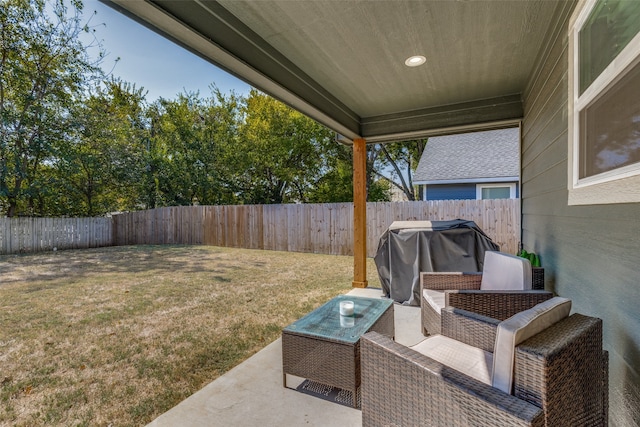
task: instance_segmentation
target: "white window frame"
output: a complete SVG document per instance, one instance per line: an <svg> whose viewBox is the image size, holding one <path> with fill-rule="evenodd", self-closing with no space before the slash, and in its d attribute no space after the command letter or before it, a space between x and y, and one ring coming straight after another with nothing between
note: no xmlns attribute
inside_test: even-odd
<svg viewBox="0 0 640 427"><path fill-rule="evenodd" d="M516 183L493 183L489 184L476 184L476 200L482 200L482 190L485 188L508 187L510 190L510 199L516 198Z"/></svg>
<svg viewBox="0 0 640 427"><path fill-rule="evenodd" d="M568 111L569 137L568 168L568 205L575 205L640 202L640 164L635 164L624 166L594 176L579 179L579 128L580 111L586 107L608 89L625 76L628 71L640 62L640 33L635 36L623 50L580 96L579 89L579 33L596 4L598 0L582 0L575 9L569 28L569 68L568 72L569 82Z"/></svg>

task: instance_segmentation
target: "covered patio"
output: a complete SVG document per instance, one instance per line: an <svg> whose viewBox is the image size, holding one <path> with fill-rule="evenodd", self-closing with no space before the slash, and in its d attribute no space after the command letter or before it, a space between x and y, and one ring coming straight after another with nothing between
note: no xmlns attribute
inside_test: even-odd
<svg viewBox="0 0 640 427"><path fill-rule="evenodd" d="M603 1L343 1L219 1L102 0L107 4L334 130L338 141L354 146L354 288L366 288L366 145L488 129L519 127L521 136L520 158L522 214L522 243L525 249L538 253L545 268L545 289L572 300L575 311L604 319L604 348L610 352L610 423L616 426L635 426L640 416L640 324L636 306L640 303L639 268L635 254L640 250L640 181L637 171L597 180L581 180L577 170L579 146L573 140L580 130L577 118L585 104L577 93L578 56L575 37L586 21L587 12L603 7ZM640 39L637 35L585 96L606 92L638 65Z"/></svg>

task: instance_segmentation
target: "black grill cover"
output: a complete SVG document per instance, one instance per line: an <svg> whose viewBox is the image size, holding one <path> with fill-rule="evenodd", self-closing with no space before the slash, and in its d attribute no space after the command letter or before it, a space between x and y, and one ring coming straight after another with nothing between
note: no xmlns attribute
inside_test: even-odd
<svg viewBox="0 0 640 427"><path fill-rule="evenodd" d="M394 221L380 238L377 251L374 258L384 294L395 301L407 305L420 305L420 289L419 272L478 272L482 270L485 251L498 251L499 247L472 221L459 219L447 221Z"/></svg>

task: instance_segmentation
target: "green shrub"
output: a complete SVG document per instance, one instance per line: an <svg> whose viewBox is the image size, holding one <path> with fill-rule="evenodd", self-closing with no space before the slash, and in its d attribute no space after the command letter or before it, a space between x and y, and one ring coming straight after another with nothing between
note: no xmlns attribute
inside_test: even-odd
<svg viewBox="0 0 640 427"><path fill-rule="evenodd" d="M517 255L517 256L528 259L533 267L541 267L541 265L539 257L536 253L532 252L527 252L526 250L522 249Z"/></svg>

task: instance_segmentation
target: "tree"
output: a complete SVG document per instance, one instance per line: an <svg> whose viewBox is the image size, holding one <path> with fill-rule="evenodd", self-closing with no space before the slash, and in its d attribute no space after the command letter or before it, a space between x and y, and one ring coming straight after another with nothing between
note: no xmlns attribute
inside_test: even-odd
<svg viewBox="0 0 640 427"><path fill-rule="evenodd" d="M427 143L428 139L420 139L411 141L401 142L397 142L386 144L377 144L375 148L370 151L370 160L372 164L372 169L377 176L386 180L392 185L401 190L406 196L409 201L416 201L417 197L413 183L413 175L423 153Z"/></svg>
<svg viewBox="0 0 640 427"><path fill-rule="evenodd" d="M212 204L231 203L235 202L235 189L232 184L235 172L230 166L226 153L235 148L241 100L235 95L224 96L214 85L211 98L200 98L198 93L180 94L176 100L161 99L152 105L148 113L151 120L150 163L147 191L150 207L172 205Z"/></svg>
<svg viewBox="0 0 640 427"><path fill-rule="evenodd" d="M148 140L148 129L145 116L145 91L131 84L115 79L105 82L75 108L73 114L75 133L57 144L54 159L51 163L55 173L55 188L59 190L54 200L67 203L58 214L93 216L115 211L133 209L140 206L142 178L146 164L146 149L145 145ZM49 214L56 214L53 205Z"/></svg>
<svg viewBox="0 0 640 427"><path fill-rule="evenodd" d="M197 198L198 176L202 174L206 164L201 157L203 141L204 124L202 100L198 98L197 94L180 94L176 100L160 99L152 106L152 134L151 145L153 152L152 157L156 160L152 171L156 190L153 205L192 205Z"/></svg>
<svg viewBox="0 0 640 427"><path fill-rule="evenodd" d="M324 172L317 180L308 197L309 201L315 203L326 203L349 202L353 200L353 148L334 141L323 148L323 154L326 164ZM367 202L389 201L389 183L385 180L377 179L374 169L374 161L372 146L367 146L366 182L367 192Z"/></svg>
<svg viewBox="0 0 640 427"><path fill-rule="evenodd" d="M333 138L333 133L323 126L276 100L253 89L245 101L241 125L235 146L229 148L228 155L236 169L235 184L242 202L257 204L307 202L309 189L313 187L319 175L323 172L324 160L322 150Z"/></svg>
<svg viewBox="0 0 640 427"><path fill-rule="evenodd" d="M80 35L92 29L80 23L81 1L72 0L69 7L61 0L0 0L0 208L0 212L12 216L20 214L53 215L97 215L112 211L172 205L254 203L327 202L352 200L352 149L337 143L331 131L298 112L253 89L247 97L221 94L214 85L211 98L202 98L197 94L181 94L174 100L161 99L148 107L143 89L119 80L106 80L98 66L105 54L101 50L95 62L90 57ZM388 192L385 181L377 179L375 155L368 165L367 181L369 200L385 200Z"/></svg>
<svg viewBox="0 0 640 427"><path fill-rule="evenodd" d="M44 184L41 179L57 143L68 137L74 101L81 97L87 83L102 75L98 65L102 55L95 62L88 58L86 48L78 38L81 33L89 30L88 26L80 24L82 3L78 0L71 1L71 11L62 0L47 4L44 0L0 0L0 209L10 217L23 212L34 213L35 202Z"/></svg>
<svg viewBox="0 0 640 427"><path fill-rule="evenodd" d="M310 203L329 203L348 202L353 200L353 179L352 148L334 141L326 146L322 154L325 160L324 173L318 177L312 188L309 189L307 198Z"/></svg>
<svg viewBox="0 0 640 427"><path fill-rule="evenodd" d="M204 137L207 142L203 148L206 152L208 163L206 174L206 196L203 190L202 202L208 204L238 204L240 200L236 183L236 176L243 168L237 168L234 159L242 125L243 111L245 104L245 98L232 92L228 94L222 94L216 86L212 84L212 96L207 99L203 116L205 125L205 133Z"/></svg>

